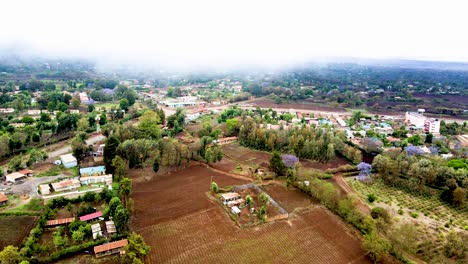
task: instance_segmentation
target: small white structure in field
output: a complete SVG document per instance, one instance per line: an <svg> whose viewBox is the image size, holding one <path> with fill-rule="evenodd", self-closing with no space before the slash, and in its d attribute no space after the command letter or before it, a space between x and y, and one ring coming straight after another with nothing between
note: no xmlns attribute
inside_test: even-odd
<svg viewBox="0 0 468 264"><path fill-rule="evenodd" d="M239 216L241 212L239 208L237 206L233 206L231 209L232 213L238 216Z"/></svg>
<svg viewBox="0 0 468 264"><path fill-rule="evenodd" d="M308 181L304 181L304 185L308 187L310 184L310 182Z"/></svg>
<svg viewBox="0 0 468 264"><path fill-rule="evenodd" d="M77 159L70 153L71 154L67 154L60 156L60 159L62 163L65 168L69 168L76 167L77 165Z"/></svg>

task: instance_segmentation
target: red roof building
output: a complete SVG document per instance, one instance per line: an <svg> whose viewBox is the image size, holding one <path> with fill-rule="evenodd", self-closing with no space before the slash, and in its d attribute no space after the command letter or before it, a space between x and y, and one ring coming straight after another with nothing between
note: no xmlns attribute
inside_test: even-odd
<svg viewBox="0 0 468 264"><path fill-rule="evenodd" d="M100 257L104 256L118 253L123 254L123 248L128 244L128 240L126 239L122 239L124 240L121 240L102 245L96 246L95 245L94 250L96 257Z"/></svg>
<svg viewBox="0 0 468 264"><path fill-rule="evenodd" d="M90 214L79 217L79 220L82 221L88 221L98 218L103 216L101 215L103 215L101 211L100 211Z"/></svg>

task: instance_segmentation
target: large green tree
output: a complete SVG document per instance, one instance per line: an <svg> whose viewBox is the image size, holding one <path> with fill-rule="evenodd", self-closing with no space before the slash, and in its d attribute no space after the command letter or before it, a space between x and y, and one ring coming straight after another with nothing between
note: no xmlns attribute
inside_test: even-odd
<svg viewBox="0 0 468 264"><path fill-rule="evenodd" d="M282 160L280 153L275 151L272 156L270 160L270 170L274 172L276 176L278 176L283 175L286 169L286 168Z"/></svg>

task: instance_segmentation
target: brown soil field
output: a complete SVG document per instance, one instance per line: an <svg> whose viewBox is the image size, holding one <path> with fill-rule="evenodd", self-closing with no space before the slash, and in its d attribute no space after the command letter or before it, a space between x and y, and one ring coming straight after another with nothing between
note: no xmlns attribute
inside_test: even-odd
<svg viewBox="0 0 468 264"><path fill-rule="evenodd" d="M0 250L2 250L5 246L10 245L19 246L24 238L27 236L36 223L37 217L29 216L2 216L0 219Z"/></svg>
<svg viewBox="0 0 468 264"><path fill-rule="evenodd" d="M226 175L214 172L202 165L192 165L191 167L168 174L158 175L149 181L135 183L132 196L135 208L131 222L131 229L141 234L152 249L145 263L310 263L312 259L314 263L371 263L361 248L359 239L344 225L338 217L319 207L311 208L301 212L291 219L264 224L250 228L239 228L217 202L210 200L206 194L209 188L211 176L222 187L228 185L239 185L247 182ZM280 203L289 200L283 197L282 190L272 187L272 195ZM290 199L294 201L291 206L297 202L294 197Z"/></svg>
<svg viewBox="0 0 468 264"><path fill-rule="evenodd" d="M280 183L275 183L273 184L269 184L260 186L260 188L267 192L275 201L289 213L292 213L296 208L300 208L307 207L313 204L309 196L299 190L295 188L286 188L283 183L281 186Z"/></svg>
<svg viewBox="0 0 468 264"><path fill-rule="evenodd" d="M294 102L292 101L289 103L276 104L273 100L265 98L255 99L257 100L248 101L247 103L263 108L280 108L284 109L307 110L315 111L336 112L346 112L346 108L319 105L304 101L298 101Z"/></svg>

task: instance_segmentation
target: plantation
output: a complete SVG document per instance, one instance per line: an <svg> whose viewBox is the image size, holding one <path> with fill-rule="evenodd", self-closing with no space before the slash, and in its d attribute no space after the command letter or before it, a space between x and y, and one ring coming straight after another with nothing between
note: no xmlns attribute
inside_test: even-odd
<svg viewBox="0 0 468 264"><path fill-rule="evenodd" d="M369 184L358 181L348 177L347 181L350 186L356 191L363 200L368 200L368 195L372 194L376 196L377 200L370 206L376 206L379 202L389 207L397 207L400 213L416 219L421 218L424 216L439 223L435 226L432 224L432 228L444 228L447 230L451 227L465 229L468 225L468 208L455 208L447 204L440 200L439 195L422 195L415 192L403 190L387 185L386 185L379 181Z"/></svg>

